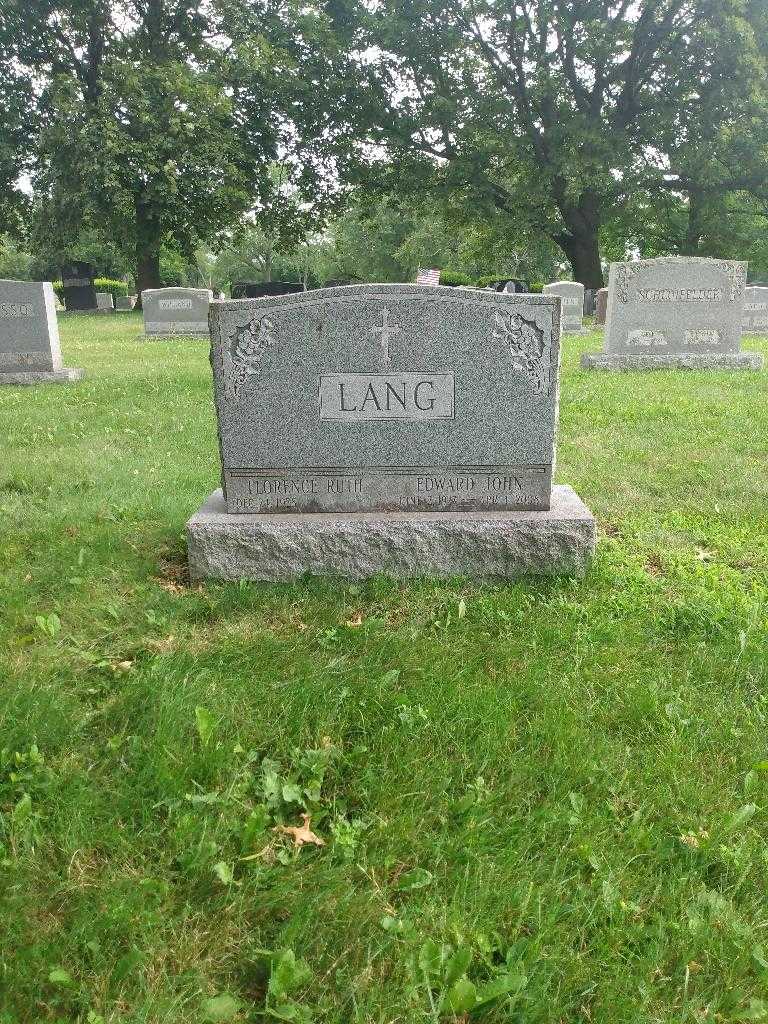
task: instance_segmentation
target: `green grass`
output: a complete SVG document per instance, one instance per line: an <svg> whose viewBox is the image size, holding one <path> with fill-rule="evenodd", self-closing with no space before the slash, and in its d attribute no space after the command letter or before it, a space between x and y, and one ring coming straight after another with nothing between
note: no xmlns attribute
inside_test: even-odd
<svg viewBox="0 0 768 1024"><path fill-rule="evenodd" d="M288 586L214 584L190 588L184 570L183 524L217 482L217 451L206 344L199 341L138 342L138 315L61 318L65 363L88 371L78 385L0 389L0 1013L0 1023L261 1021L402 1022L450 1019L440 944L462 951L462 969L483 995L507 989L472 1018L529 1024L768 1020L768 772L759 766L768 756L768 374L668 372L621 375L579 371L578 353L600 347L599 335L565 341L557 478L572 484L597 515L601 538L587 579L499 585L374 580L361 586L312 580ZM277 824L296 825L305 806L325 845L293 851ZM744 346L768 353L768 340L748 338Z"/></svg>

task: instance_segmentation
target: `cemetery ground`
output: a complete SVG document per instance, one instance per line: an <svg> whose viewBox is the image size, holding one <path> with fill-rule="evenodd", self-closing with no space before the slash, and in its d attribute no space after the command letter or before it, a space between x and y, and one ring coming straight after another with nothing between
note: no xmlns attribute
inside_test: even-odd
<svg viewBox="0 0 768 1024"><path fill-rule="evenodd" d="M609 373L580 372L578 355L601 347L598 334L564 339L557 480L572 484L599 519L597 556L586 578L500 584L459 581L190 585L185 573L184 522L216 484L218 461L207 344L201 340L139 342L140 315L59 318L65 363L87 370L79 384L0 389L0 574L0 1020L2 1024L294 1020L381 1022L477 1019L523 1023L768 1020L768 373ZM301 818L324 844L293 845ZM744 347L768 353L768 339L749 337Z"/></svg>

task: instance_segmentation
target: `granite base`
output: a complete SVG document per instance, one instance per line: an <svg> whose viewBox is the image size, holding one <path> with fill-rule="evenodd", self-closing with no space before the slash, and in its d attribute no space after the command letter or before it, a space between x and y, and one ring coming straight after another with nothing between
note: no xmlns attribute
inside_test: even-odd
<svg viewBox="0 0 768 1024"><path fill-rule="evenodd" d="M309 514L227 514L221 490L215 491L186 525L189 567L191 579L214 578L228 580L288 581L306 574L362 579L381 573L395 578L460 576L486 578L514 578L528 573L549 576L565 574L583 575L595 549L595 522L591 513L569 485L554 486L550 511Z"/></svg>
<svg viewBox="0 0 768 1024"><path fill-rule="evenodd" d="M82 379L85 375L85 370L77 368L62 368L61 370L51 371L34 371L0 372L0 384L19 385L30 385L42 383L67 383Z"/></svg>
<svg viewBox="0 0 768 1024"><path fill-rule="evenodd" d="M763 354L752 352L732 353L670 353L663 355L647 354L585 353L581 355L581 365L583 369L624 371L629 370L681 369L698 370L761 370L763 366Z"/></svg>

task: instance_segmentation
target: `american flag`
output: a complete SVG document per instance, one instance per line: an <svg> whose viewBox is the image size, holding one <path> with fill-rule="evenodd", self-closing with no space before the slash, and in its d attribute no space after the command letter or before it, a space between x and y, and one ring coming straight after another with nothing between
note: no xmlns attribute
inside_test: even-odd
<svg viewBox="0 0 768 1024"><path fill-rule="evenodd" d="M439 285L440 277L440 269L423 269L419 268L417 273L416 284L432 286L436 286Z"/></svg>

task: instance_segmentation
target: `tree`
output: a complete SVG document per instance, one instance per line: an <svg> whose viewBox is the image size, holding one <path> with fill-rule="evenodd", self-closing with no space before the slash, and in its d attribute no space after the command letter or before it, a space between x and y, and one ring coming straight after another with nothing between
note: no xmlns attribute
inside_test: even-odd
<svg viewBox="0 0 768 1024"><path fill-rule="evenodd" d="M591 288L603 285L599 245L600 231L648 181L647 153L663 137L683 104L733 70L733 64L754 66L754 41L736 0L639 0L575 0L381 0L372 10L363 4L357 12L361 29L361 81L360 124L385 158L361 150L359 176L390 191L393 165L402 187L425 188L437 196L461 190L481 209L502 209L524 230L538 231L550 238L568 258L575 278Z"/></svg>
<svg viewBox="0 0 768 1024"><path fill-rule="evenodd" d="M0 40L0 232L10 232L17 236L22 234L25 217L28 211L28 198L19 185L20 176L29 169L35 131L35 124L32 112L32 81L14 65L12 54L3 47Z"/></svg>
<svg viewBox="0 0 768 1024"><path fill-rule="evenodd" d="M314 49L332 50L332 37L322 35L323 13L273 0L213 0L204 6L185 0L64 0L7 0L0 23L0 52L12 53L14 62L36 82L35 102L43 127L37 148L34 184L38 198L39 228L64 248L76 239L82 223L105 228L123 249L132 249L138 290L160 284L160 260L164 245L180 251L190 262L199 243L210 239L255 205L269 206L275 188L268 170L278 155L297 154L297 101L310 87L303 74L321 61ZM299 188L308 192L321 176L312 163L315 150L323 150L317 167L328 158L330 139L326 134L318 146L304 145L292 164Z"/></svg>

